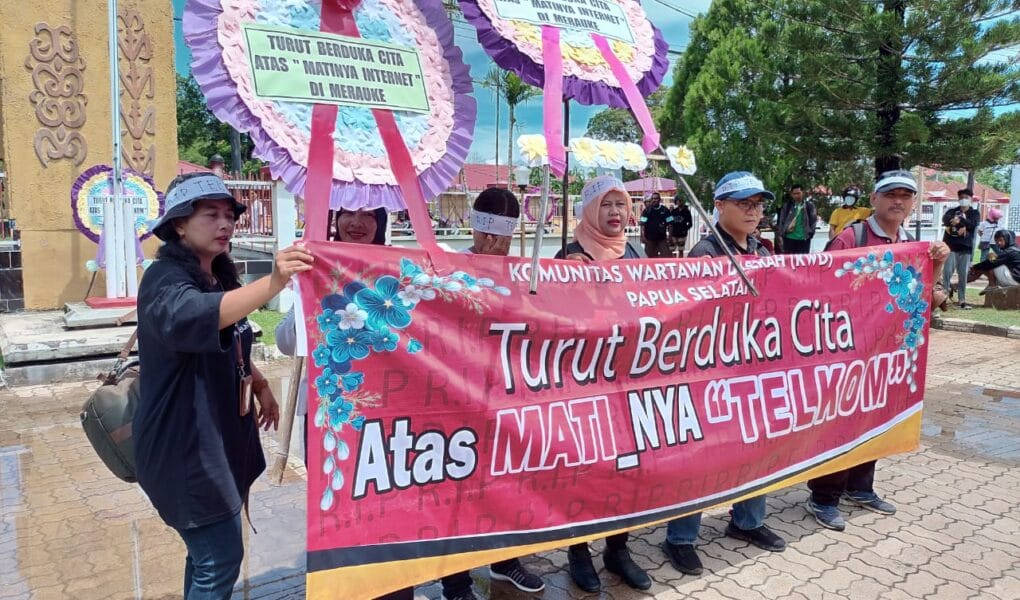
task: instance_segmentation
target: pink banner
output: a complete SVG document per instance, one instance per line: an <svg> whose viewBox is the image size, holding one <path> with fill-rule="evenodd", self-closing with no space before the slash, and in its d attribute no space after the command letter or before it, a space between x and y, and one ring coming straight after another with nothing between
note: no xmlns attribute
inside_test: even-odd
<svg viewBox="0 0 1020 600"><path fill-rule="evenodd" d="M833 253L739 259L762 295L754 299L725 259L634 260L593 263L541 260L538 295L527 294L531 265L525 259L450 254L451 272L435 273L421 250L312 243L316 269L300 278L309 345L308 588L310 598L369 597L480 564L652 524L914 447L918 442L926 361L932 267L925 242Z"/></svg>

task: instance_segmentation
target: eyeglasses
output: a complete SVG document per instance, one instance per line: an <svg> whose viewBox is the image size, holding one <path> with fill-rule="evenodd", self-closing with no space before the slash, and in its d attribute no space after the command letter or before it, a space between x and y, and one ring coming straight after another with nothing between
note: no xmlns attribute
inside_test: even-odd
<svg viewBox="0 0 1020 600"><path fill-rule="evenodd" d="M761 201L739 200L734 202L735 205L744 212L758 212L764 210L765 203Z"/></svg>

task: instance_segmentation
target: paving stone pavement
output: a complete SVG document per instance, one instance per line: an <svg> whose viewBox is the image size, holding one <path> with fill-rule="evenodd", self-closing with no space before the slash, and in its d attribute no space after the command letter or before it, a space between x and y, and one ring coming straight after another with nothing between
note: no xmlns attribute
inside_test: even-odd
<svg viewBox="0 0 1020 600"><path fill-rule="evenodd" d="M484 568L473 571L478 597L499 600L597 598L625 600L652 597L662 600L685 598L744 600L789 598L806 600L851 599L1020 599L1020 468L1020 341L947 331L932 331L921 450L880 461L875 488L900 508L896 516L883 516L846 506L847 530L841 533L820 529L804 509L808 492L802 484L770 496L767 524L788 539L788 550L771 554L724 536L725 508L706 513L698 548L707 569L701 577L684 576L673 570L659 548L664 538L664 526L636 531L630 545L635 558L654 578L648 593L632 591L602 569L603 593L583 594L570 583L563 549L524 559L527 565L543 574L548 588L541 594L523 594L503 583L490 581ZM94 383L20 387L0 392L0 600L25 599L180 598L184 550L177 536L159 520L140 488L116 480L97 459L80 429L76 413ZM259 533L247 535L247 554L235 599L301 598L304 592L304 471L293 464L278 487L261 478L252 492L251 517ZM289 363L279 361L266 366L281 398ZM441 591L436 583L417 588L420 598L439 599ZM601 566L601 543L594 543L596 566ZM264 436L267 449L276 444Z"/></svg>

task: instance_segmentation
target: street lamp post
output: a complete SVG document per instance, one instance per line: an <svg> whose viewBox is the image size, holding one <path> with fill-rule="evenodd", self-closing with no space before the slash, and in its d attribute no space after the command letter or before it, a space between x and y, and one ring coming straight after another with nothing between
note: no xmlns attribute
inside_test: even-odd
<svg viewBox="0 0 1020 600"><path fill-rule="evenodd" d="M531 167L519 166L514 169L514 178L518 188L519 194L520 206L522 214L519 222L520 250L520 256L525 258L525 247L526 241L525 222L523 213L525 201L524 194L526 188L529 182L531 171Z"/></svg>

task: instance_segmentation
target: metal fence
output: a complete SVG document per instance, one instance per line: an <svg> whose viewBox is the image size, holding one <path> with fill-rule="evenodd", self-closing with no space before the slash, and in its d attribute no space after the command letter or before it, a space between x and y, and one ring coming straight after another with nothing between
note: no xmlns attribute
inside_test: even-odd
<svg viewBox="0 0 1020 600"><path fill-rule="evenodd" d="M273 223L273 182L269 181L243 180L226 180L225 184L240 204L244 205L247 209L238 219L235 229L235 237L241 237L274 236Z"/></svg>

